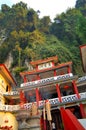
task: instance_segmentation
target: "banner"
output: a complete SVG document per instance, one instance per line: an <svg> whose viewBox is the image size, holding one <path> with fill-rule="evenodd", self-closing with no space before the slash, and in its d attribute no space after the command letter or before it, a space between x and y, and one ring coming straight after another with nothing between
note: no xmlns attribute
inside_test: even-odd
<svg viewBox="0 0 86 130"><path fill-rule="evenodd" d="M86 45L82 45L81 47L80 45L80 51L82 63L83 71L86 72Z"/></svg>

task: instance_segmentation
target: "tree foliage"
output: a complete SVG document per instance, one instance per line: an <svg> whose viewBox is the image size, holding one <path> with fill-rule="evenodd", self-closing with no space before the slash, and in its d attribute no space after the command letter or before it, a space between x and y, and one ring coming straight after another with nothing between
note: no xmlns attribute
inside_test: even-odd
<svg viewBox="0 0 86 130"><path fill-rule="evenodd" d="M11 68L12 69L18 67L18 69L15 69L14 73L18 74L20 70L23 70L21 68L25 67L25 63L26 59L29 63L32 60L34 60L46 58L52 56L58 55L59 59L59 62L73 61L74 67L74 72L77 73L81 74L82 72L80 68L79 70L79 66L81 69L81 62L80 55L79 46L85 44L86 42L86 0L77 0L76 3L75 8L71 8L69 9L64 13L64 12L56 16L53 22L51 22L51 20L49 16L44 16L43 18L39 18L39 16L38 12L42 13L40 11L36 11L32 8L28 8L26 3L20 2L9 7L8 5L4 4L1 6L0 15L0 58L0 63L4 63L8 56L9 52L11 52L13 57L13 62Z"/></svg>
<svg viewBox="0 0 86 130"><path fill-rule="evenodd" d="M86 8L86 0L77 0L76 3L75 7L78 8Z"/></svg>

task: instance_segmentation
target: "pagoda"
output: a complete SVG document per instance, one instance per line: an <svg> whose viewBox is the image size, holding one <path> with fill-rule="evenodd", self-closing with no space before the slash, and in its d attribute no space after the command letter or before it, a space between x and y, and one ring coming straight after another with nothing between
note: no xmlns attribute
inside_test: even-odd
<svg viewBox="0 0 86 130"><path fill-rule="evenodd" d="M19 73L22 79L22 82L19 87L13 87L17 85L16 84L15 80L5 66L1 64L0 67L0 78L1 82L0 87L1 94L0 113L1 118L2 119L4 113L4 118L3 123L0 119L0 130L31 130L53 130L54 127L57 130L84 130L86 129L86 125L83 124L83 122L86 122L86 76L81 77L77 77L79 76L73 74L72 66L72 62L71 61L64 63L59 63L58 56L55 56L44 59L35 61L31 61L29 64L31 70ZM5 81L5 83L3 83L3 82L3 77Z"/></svg>
<svg viewBox="0 0 86 130"><path fill-rule="evenodd" d="M81 83L80 78L72 73L72 62L60 63L58 62L58 58L57 56L53 56L42 60L39 60L30 62L31 68L34 68L30 71L22 72L20 74L23 80L23 82L18 90L20 93L21 107L23 104L24 109L27 109L32 110L35 106L36 113L35 111L36 116L36 120L34 115L34 118L35 122L36 122L39 117L39 124L37 130L51 130L52 128L52 121L54 122L55 126L56 129L61 130L66 129L64 130L69 130L71 125L72 125L71 130L73 129L77 129L79 127L78 129L82 130L84 130L83 126L79 123L78 119L81 119L86 117L86 103L85 105L86 97L86 92L82 93L82 90L77 88L81 88L82 87ZM25 98L26 104L25 103L23 99L23 97ZM75 125L74 123L72 119L76 120L75 121ZM85 87L83 85L83 87L85 91ZM69 123L70 125L68 125L68 121ZM24 96L22 95L23 92ZM38 123L37 121L36 125ZM32 106L33 104L33 108Z"/></svg>

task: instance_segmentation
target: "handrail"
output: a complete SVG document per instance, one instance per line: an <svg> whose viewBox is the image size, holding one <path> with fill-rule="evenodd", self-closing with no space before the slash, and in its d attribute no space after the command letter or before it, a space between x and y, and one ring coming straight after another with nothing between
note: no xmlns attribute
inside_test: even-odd
<svg viewBox="0 0 86 130"><path fill-rule="evenodd" d="M3 93L4 96L12 96L19 95L19 92L17 91L11 91Z"/></svg>
<svg viewBox="0 0 86 130"><path fill-rule="evenodd" d="M49 99L49 101L51 105L52 106L57 105L55 106L59 106L63 104L64 104L64 105L68 103L78 102L85 101L86 99L86 92L82 93L79 93L80 97L80 99L78 99L76 94L65 96L62 97L61 100L62 98L62 102L61 104L58 98ZM0 111L8 111L12 112L21 110L22 109L20 104L16 105L6 105L2 104L4 105L0 104ZM24 109L27 110L25 109L30 110L32 106L32 103L27 103L23 104L23 109ZM45 103L45 100L41 100L40 102L39 100L39 107L43 107ZM36 103L35 101L34 103Z"/></svg>

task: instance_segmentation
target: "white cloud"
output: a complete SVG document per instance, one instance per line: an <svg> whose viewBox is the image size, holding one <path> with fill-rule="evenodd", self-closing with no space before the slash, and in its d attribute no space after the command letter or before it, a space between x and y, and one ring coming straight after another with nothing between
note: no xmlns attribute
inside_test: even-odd
<svg viewBox="0 0 86 130"><path fill-rule="evenodd" d="M41 14L40 12L40 17L47 16L47 15L50 16L51 19L55 18L56 14L60 14L60 13L65 11L70 7L74 7L76 2L76 0L22 0L24 3L27 3L28 7L33 8L35 11L40 10ZM21 0L8 0L12 2L11 3L15 4L21 1ZM9 3L8 4L9 6Z"/></svg>

